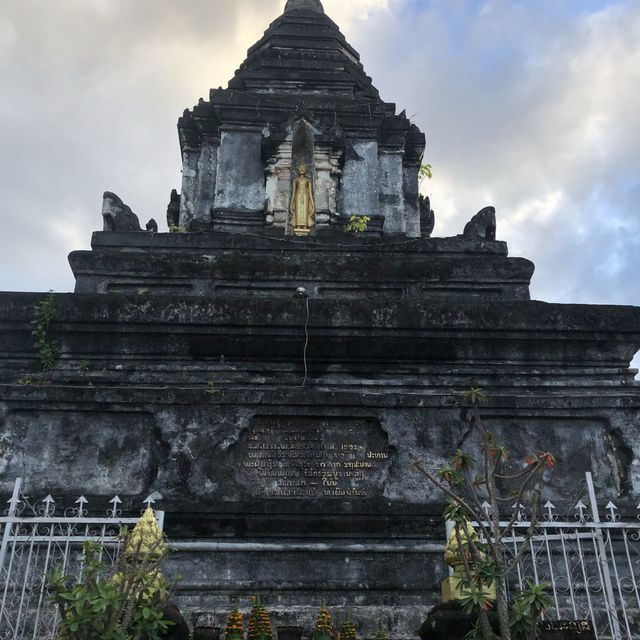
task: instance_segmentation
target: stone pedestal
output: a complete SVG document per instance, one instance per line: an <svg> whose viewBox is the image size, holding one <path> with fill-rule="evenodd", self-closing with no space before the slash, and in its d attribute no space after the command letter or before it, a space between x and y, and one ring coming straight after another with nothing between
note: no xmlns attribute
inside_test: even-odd
<svg viewBox="0 0 640 640"><path fill-rule="evenodd" d="M224 632L220 628L214 627L199 627L194 630L193 640L219 640L224 638Z"/></svg>
<svg viewBox="0 0 640 640"><path fill-rule="evenodd" d="M474 627L477 616L465 613L460 603L453 601L437 605L432 610L418 631L421 640L463 640ZM539 631L538 640L596 640L591 622L586 620L576 621L563 620L540 622L538 626ZM499 628L496 613L490 613L490 621L494 631L498 634Z"/></svg>
<svg viewBox="0 0 640 640"><path fill-rule="evenodd" d="M455 601L444 603L435 606L429 614L427 618L418 631L418 634L421 640L463 640L469 632L473 630L476 620L476 616L465 613L460 603ZM498 632L497 621L493 615L492 620L494 631Z"/></svg>
<svg viewBox="0 0 640 640"><path fill-rule="evenodd" d="M277 630L277 640L301 640L303 635L304 629L299 626L280 626Z"/></svg>

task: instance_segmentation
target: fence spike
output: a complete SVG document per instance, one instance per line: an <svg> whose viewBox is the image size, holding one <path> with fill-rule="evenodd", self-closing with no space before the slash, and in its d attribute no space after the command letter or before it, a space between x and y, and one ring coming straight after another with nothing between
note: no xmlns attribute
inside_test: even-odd
<svg viewBox="0 0 640 640"><path fill-rule="evenodd" d="M544 507L547 511L547 519L551 521L554 517L554 513L553 513L556 508L556 507L552 502L548 500L545 504Z"/></svg>
<svg viewBox="0 0 640 640"><path fill-rule="evenodd" d="M585 520L585 512L587 508L587 504L586 506L581 500L575 505L574 509L579 512L579 519L581 522Z"/></svg>
<svg viewBox="0 0 640 640"><path fill-rule="evenodd" d="M524 521L523 514L525 507L522 503L516 503L511 507L515 510L517 510L516 521L518 522L522 522Z"/></svg>
<svg viewBox="0 0 640 640"><path fill-rule="evenodd" d="M78 517L83 517L87 512L85 508L84 508L88 501L82 494L75 502L75 504L79 505L77 509L77 513Z"/></svg>
<svg viewBox="0 0 640 640"><path fill-rule="evenodd" d="M108 502L112 504L112 508L110 512L110 514L112 518L116 518L118 515L118 504L122 504L122 501L117 494L113 499ZM109 511L107 511L107 515L109 515Z"/></svg>
<svg viewBox="0 0 640 640"><path fill-rule="evenodd" d="M606 518L613 522L619 519L620 516L616 513L618 511L618 507L611 501L609 501L605 508L610 511L609 515Z"/></svg>
<svg viewBox="0 0 640 640"><path fill-rule="evenodd" d="M55 501L53 497L49 494L41 501L44 505L44 517L48 517L52 514L55 509Z"/></svg>
<svg viewBox="0 0 640 640"><path fill-rule="evenodd" d="M148 508L153 504L155 504L158 500L162 500L163 496L159 492L155 491L149 495L143 502Z"/></svg>

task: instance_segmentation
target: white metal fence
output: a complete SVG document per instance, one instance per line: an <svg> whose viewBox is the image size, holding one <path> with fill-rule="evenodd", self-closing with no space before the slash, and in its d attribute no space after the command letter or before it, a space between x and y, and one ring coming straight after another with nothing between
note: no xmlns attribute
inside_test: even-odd
<svg viewBox="0 0 640 640"><path fill-rule="evenodd" d="M584 497L572 506L571 513L562 513L549 501L544 506L542 519L532 528L525 509L519 510L512 536L505 540L504 553L507 558L515 558L525 546L516 567L511 585L513 589L523 588L528 580L549 585L553 606L546 614L547 619L589 619L593 624L598 640L636 640L640 635L640 516L623 518L613 501L599 508L591 474L586 474ZM104 562L115 563L121 548L121 529L135 524L139 518L123 518L118 496L113 497L104 516L89 515L87 500L81 496L71 508L60 509L51 496L33 502L22 494L22 481L17 479L7 512L0 519L0 640L48 640L54 637L57 624L57 611L48 603L47 578L57 566L64 574L79 577L83 564L83 545L87 540L100 543ZM164 513L156 512L161 528ZM149 504L154 501L150 498L143 502Z"/></svg>
<svg viewBox="0 0 640 640"><path fill-rule="evenodd" d="M100 544L102 560L108 565L113 564L120 553L122 528L135 526L139 518L122 518L121 499L116 495L110 502L110 508L101 516L89 516L88 501L82 496L76 500L73 507L61 510L50 495L41 500L31 501L22 494L22 480L17 478L8 508L0 520L0 640L49 640L54 638L58 622L58 611L48 602L47 579L56 567L66 575L79 578L83 565L83 547L85 542L92 541ZM161 528L164 513L156 512ZM148 498L144 503L151 504L154 499Z"/></svg>
<svg viewBox="0 0 640 640"><path fill-rule="evenodd" d="M610 500L603 508L599 507L591 473L587 473L583 494L570 508L571 513L563 513L549 501L544 504L542 518L532 527L526 510L516 505L517 519L511 536L505 539L504 551L505 559L511 561L521 555L510 581L510 587L515 590L524 588L528 581L547 584L554 605L546 613L546 620L591 620L598 640L637 640L640 636L640 523L637 516L622 518L619 508ZM490 506L485 503L485 512Z"/></svg>

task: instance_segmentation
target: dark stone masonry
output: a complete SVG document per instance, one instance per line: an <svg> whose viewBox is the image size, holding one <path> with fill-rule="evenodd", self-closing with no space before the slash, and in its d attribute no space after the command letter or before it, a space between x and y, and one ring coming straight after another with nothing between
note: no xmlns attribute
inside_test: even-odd
<svg viewBox="0 0 640 640"><path fill-rule="evenodd" d="M9 494L16 476L25 478L27 492L71 498L83 494L99 505L118 493L126 510L154 491L161 494L167 533L178 549L168 560L167 572L182 575L176 596L194 618L219 629L229 609L261 591L277 627L310 627L321 603L362 623L363 635L371 638L380 619L397 639L413 637L438 597L444 576L442 498L408 468L415 457L437 466L467 439L468 422L459 395L474 384L490 398L482 415L516 455L538 446L557 454L557 470L543 479L545 497L563 499L591 470L598 490L626 509L640 489L640 389L628 364L640 347L640 307L548 304L530 300L529 285L535 267L529 260L509 256L505 242L496 240L495 210L484 208L456 238L431 238L431 204L418 196L418 179L426 138L394 104L383 102L355 52L316 0L291 0L255 46L225 89L217 89L178 120L184 179L172 196L167 217L174 233L153 233L116 194L105 194L104 231L94 233L91 251L72 252L69 259L76 278L76 293L54 295L56 306L48 337L59 349L54 371L43 373L31 331L45 293L2 293L0 306L0 494ZM298 235L291 222L291 187L304 163L314 200L299 199L305 237ZM369 217L363 234L344 231L352 215Z"/></svg>

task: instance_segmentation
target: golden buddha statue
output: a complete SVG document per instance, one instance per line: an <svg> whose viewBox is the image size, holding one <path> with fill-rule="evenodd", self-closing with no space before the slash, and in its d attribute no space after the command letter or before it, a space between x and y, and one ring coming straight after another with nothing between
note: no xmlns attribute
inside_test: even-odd
<svg viewBox="0 0 640 640"><path fill-rule="evenodd" d="M294 235L299 236L308 236L314 223L315 205L312 182L307 175L307 169L304 164L300 164L297 169L298 176L292 181L290 213L291 215L291 223Z"/></svg>

